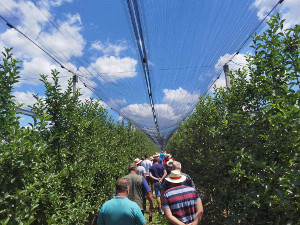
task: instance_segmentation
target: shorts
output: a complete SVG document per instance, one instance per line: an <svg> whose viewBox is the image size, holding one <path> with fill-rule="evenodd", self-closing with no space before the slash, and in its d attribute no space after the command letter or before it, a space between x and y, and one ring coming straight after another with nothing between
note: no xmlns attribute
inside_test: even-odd
<svg viewBox="0 0 300 225"><path fill-rule="evenodd" d="M151 176L146 176L147 181L149 185L153 184L153 180L149 177Z"/></svg>
<svg viewBox="0 0 300 225"><path fill-rule="evenodd" d="M161 183L160 185L159 182L155 182L154 185L155 193L156 197L160 197L161 195L161 191L162 187Z"/></svg>

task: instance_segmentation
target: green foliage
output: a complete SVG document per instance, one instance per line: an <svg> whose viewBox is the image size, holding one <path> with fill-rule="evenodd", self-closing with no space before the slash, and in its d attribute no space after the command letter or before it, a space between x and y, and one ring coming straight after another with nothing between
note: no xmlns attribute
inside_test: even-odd
<svg viewBox="0 0 300 225"><path fill-rule="evenodd" d="M17 65L20 61L15 60L10 53L11 49L5 49L5 52L2 53L4 57L3 60L3 64L0 64L0 127L4 129L0 129L0 137L5 139L9 138L10 132L19 125L18 120L16 116L16 111L17 107L13 101L13 97L11 93L13 89L13 85L18 82L17 81L19 77L18 72L19 67Z"/></svg>
<svg viewBox="0 0 300 225"><path fill-rule="evenodd" d="M211 224L296 224L300 221L299 186L300 182L299 151L300 111L299 107L300 93L299 73L300 67L299 51L300 41L299 36L300 28L297 24L293 29L284 30L284 20L277 14L268 23L269 29L261 35L255 34L252 47L254 54L247 54L247 66L240 70L230 72L232 86L230 90L223 88L216 89L214 97L206 96L201 98L196 108L196 112L181 125L170 141L166 150L173 153L175 158L179 158L183 165L183 169L193 177L198 188L204 204L205 211L204 222Z"/></svg>
<svg viewBox="0 0 300 225"><path fill-rule="evenodd" d="M41 74L41 80L46 88L46 99L35 96L38 102L31 107L36 116L30 128L20 128L16 114L17 107L14 102L12 94L13 86L18 80L18 62L12 58L9 48L7 49L1 67L1 98L0 181L1 185L0 198L0 224L83 224L93 220L101 205L113 196L116 180L125 175L128 167L132 160L146 153L153 154L157 150L153 143L141 132L130 125L125 126L123 121L117 124L109 117L107 112L101 105L100 101L91 99L83 102L79 100L80 92L72 93L72 84L70 80L67 89L63 91L59 83L59 75L58 71L52 71L51 82L49 77Z"/></svg>

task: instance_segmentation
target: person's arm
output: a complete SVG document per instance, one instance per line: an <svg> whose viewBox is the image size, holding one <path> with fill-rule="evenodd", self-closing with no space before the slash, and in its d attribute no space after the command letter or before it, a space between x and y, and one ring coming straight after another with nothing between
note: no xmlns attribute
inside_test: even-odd
<svg viewBox="0 0 300 225"><path fill-rule="evenodd" d="M164 173L162 178L159 180L160 184L161 184L167 175L167 173L165 169L164 168Z"/></svg>
<svg viewBox="0 0 300 225"><path fill-rule="evenodd" d="M146 194L146 198L149 200L150 204L150 208L149 209L150 211L154 211L155 209L155 207L152 193L151 192L147 192Z"/></svg>
<svg viewBox="0 0 300 225"><path fill-rule="evenodd" d="M201 199L200 201L197 201L196 204L196 212L194 220L192 223L192 225L198 225L200 222L202 218L203 214L203 207Z"/></svg>
<svg viewBox="0 0 300 225"><path fill-rule="evenodd" d="M147 221L145 219L144 215L143 215L141 210L139 206L136 203L136 207L135 205L133 209L135 212L135 223L133 224L140 225L146 225L147 223Z"/></svg>
<svg viewBox="0 0 300 225"><path fill-rule="evenodd" d="M161 190L161 194L160 198L162 203L163 203L164 195L164 194L166 191L166 190L162 188Z"/></svg>
<svg viewBox="0 0 300 225"><path fill-rule="evenodd" d="M159 179L153 176L151 172L149 172L149 174L150 178L154 180L159 181Z"/></svg>
<svg viewBox="0 0 300 225"><path fill-rule="evenodd" d="M102 208L101 207L97 220L97 225L105 225L105 224L103 216Z"/></svg>
<svg viewBox="0 0 300 225"><path fill-rule="evenodd" d="M195 185L192 179L188 174L187 176L188 182L189 182L187 186L188 186L192 187L196 189Z"/></svg>
<svg viewBox="0 0 300 225"><path fill-rule="evenodd" d="M186 225L186 224L182 222L172 215L172 213L170 209L171 208L166 208L164 209L164 213L165 215L167 220L173 225Z"/></svg>
<svg viewBox="0 0 300 225"><path fill-rule="evenodd" d="M150 187L149 186L146 179L144 178L142 178L143 190L144 194L145 194L147 199L149 200L150 204L150 211L154 211L155 208L153 198Z"/></svg>

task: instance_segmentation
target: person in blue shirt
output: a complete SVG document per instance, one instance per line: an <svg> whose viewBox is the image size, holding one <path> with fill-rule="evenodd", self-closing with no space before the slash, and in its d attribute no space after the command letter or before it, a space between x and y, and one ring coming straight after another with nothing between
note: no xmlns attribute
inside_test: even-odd
<svg viewBox="0 0 300 225"><path fill-rule="evenodd" d="M161 195L160 191L161 191L162 186L161 185L163 181L167 174L165 167L161 164L159 164L159 157L155 157L154 162L154 164L150 167L149 171L149 175L152 180L153 180L155 192L157 200L157 204L159 209L160 214L162 214L161 201L160 197Z"/></svg>
<svg viewBox="0 0 300 225"><path fill-rule="evenodd" d="M147 223L141 211L139 206L134 202L129 200L127 197L129 193L130 185L129 180L124 178L120 178L117 183L116 188L117 195L112 199L104 203L101 208L99 214L97 221L97 225L146 225Z"/></svg>

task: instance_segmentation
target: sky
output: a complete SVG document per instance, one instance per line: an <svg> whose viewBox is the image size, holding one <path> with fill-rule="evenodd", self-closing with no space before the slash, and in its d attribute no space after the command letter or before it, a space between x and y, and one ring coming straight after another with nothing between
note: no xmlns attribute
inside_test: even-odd
<svg viewBox="0 0 300 225"><path fill-rule="evenodd" d="M45 89L39 79L39 74L50 74L52 68L60 71L60 83L63 89L67 88L67 83L74 73L78 74L79 80L77 87L81 89L81 100L100 97L103 101L103 107L107 108L114 119L118 120L123 116L131 121L154 139L158 137L154 122L138 46L145 46L153 99L160 133L166 140L180 122L188 116L194 108L200 95L211 93L213 83L218 87L225 86L225 78L221 68L226 62L232 70L246 64L245 56L249 49L250 40L243 44L260 22L279 0L204 0L200 1L184 0L149 0L137 1L140 22L143 33L143 39L135 37L134 29L127 2L123 0L10 0L0 0L0 7L0 26L0 51L5 47L13 47L14 57L23 61L20 73L20 82L15 86L14 93L17 102L31 106L35 100L31 94L38 94L43 98ZM286 0L276 8L286 20L286 29L300 23L300 0ZM48 55L15 30L7 26L5 19L46 51ZM20 125L25 126L32 121L30 117L22 116ZM260 32L264 30L265 23L255 31ZM239 54L231 58L239 49ZM61 69L61 65L68 69Z"/></svg>

